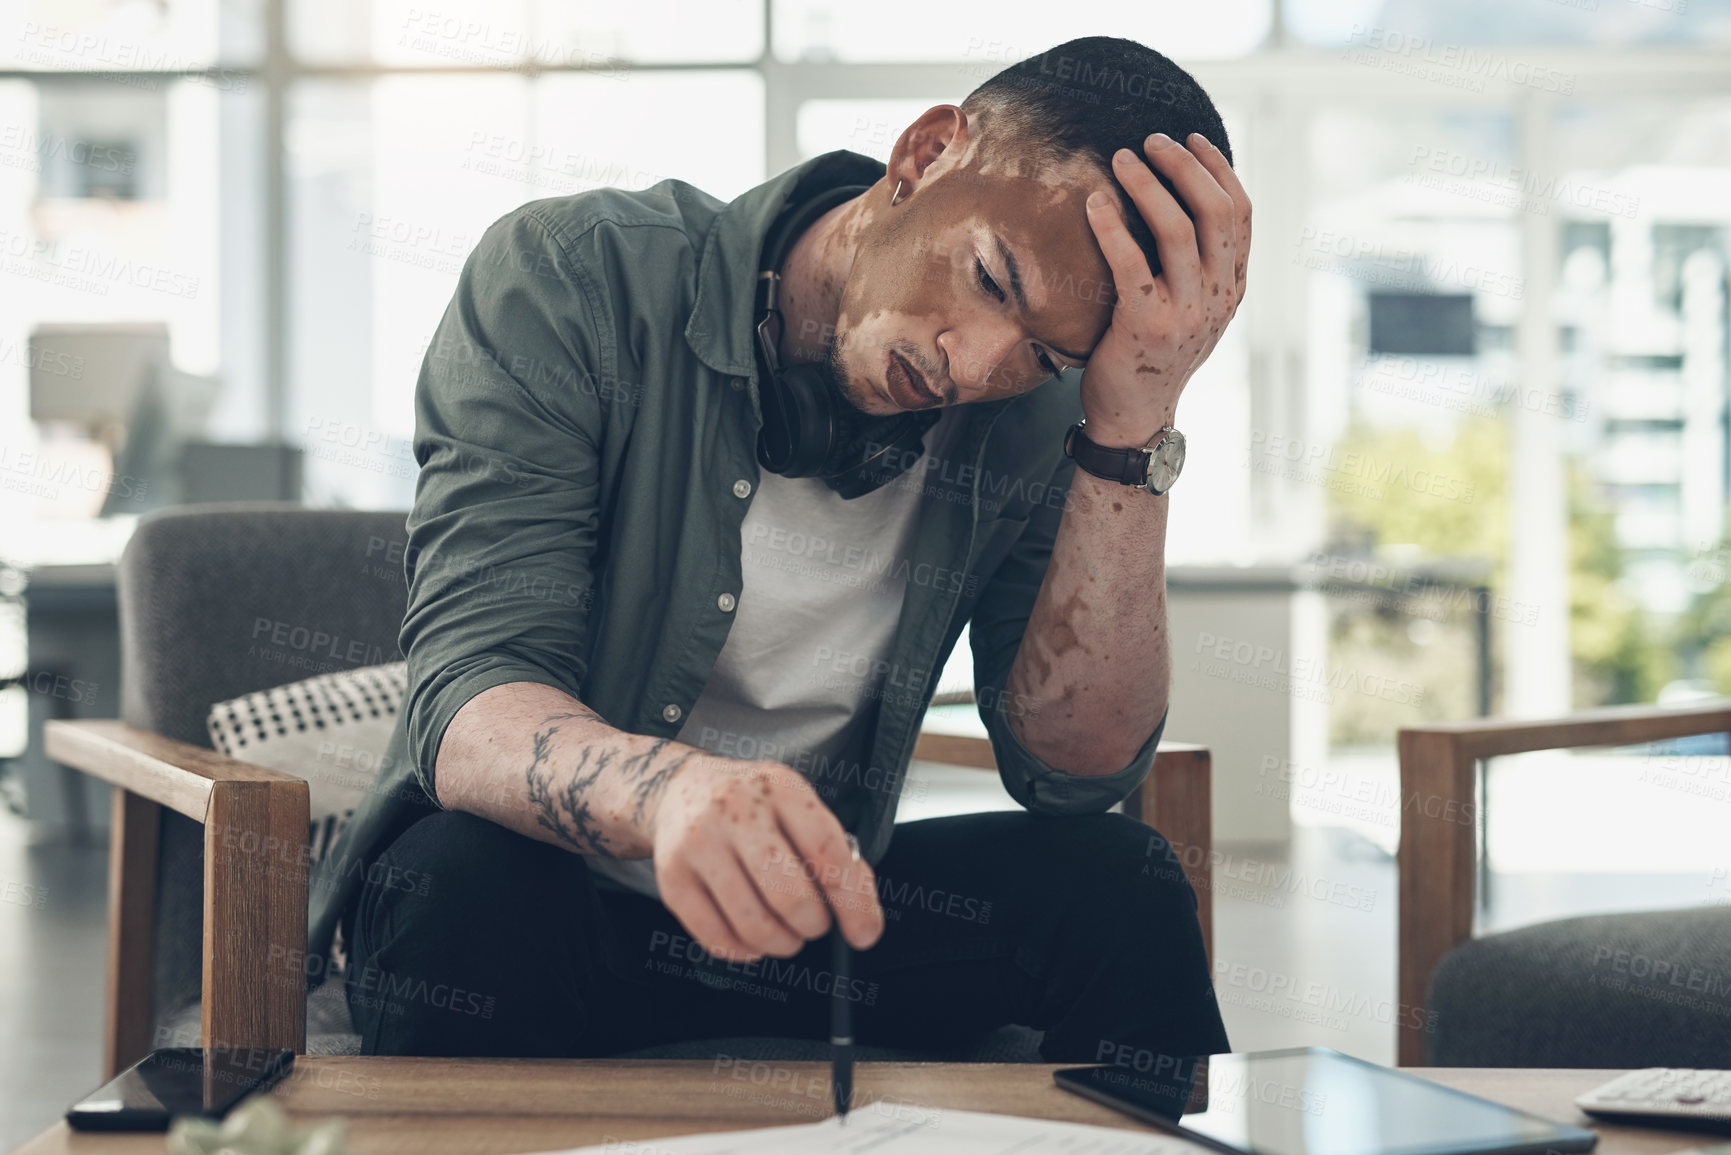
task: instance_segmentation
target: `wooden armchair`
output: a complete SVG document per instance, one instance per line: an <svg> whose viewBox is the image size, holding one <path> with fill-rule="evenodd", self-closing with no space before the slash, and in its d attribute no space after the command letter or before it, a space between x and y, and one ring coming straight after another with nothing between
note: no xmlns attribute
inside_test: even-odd
<svg viewBox="0 0 1731 1155"><path fill-rule="evenodd" d="M153 1049L157 873L162 812L165 806L202 826L201 1044L283 1047L305 1052L306 1000L303 963L308 907L306 859L309 825L308 782L111 720L49 720L45 725L45 750L50 758L113 784L110 855L104 1068L109 1078Z"/></svg>
<svg viewBox="0 0 1731 1155"><path fill-rule="evenodd" d="M318 1053L353 1039L338 981L316 991L317 1019L310 1030L304 956L307 929L309 789L305 780L223 756L209 747L205 721L210 704L316 674L250 642L266 622L311 623L388 661L401 658L395 642L407 599L389 544L401 545L405 513L307 509L291 503L252 502L170 508L142 518L121 559L118 577L122 666L122 718L47 722L44 731L48 757L113 784L105 1065L110 1076L161 1044L163 1024L197 1004L202 1045L283 1047ZM1196 889L1205 941L1211 943L1210 838L1210 761L1207 749L1169 743L1160 750L1149 782L1126 802L1126 812L1161 823ZM978 734L923 732L915 758L995 770L983 724Z"/></svg>
<svg viewBox="0 0 1731 1155"><path fill-rule="evenodd" d="M1497 991L1471 973L1477 857L1477 761L1495 756L1542 750L1628 745L1731 730L1731 698L1683 708L1616 707L1545 720L1482 719L1402 729L1398 737L1402 803L1399 853L1398 1060L1401 1065L1598 1066L1688 1065L1684 1063L1646 1063L1625 1050L1630 1062L1591 1060L1587 1049L1606 1042L1607 1028L1590 1023L1595 992L1575 990L1567 994L1571 1029L1599 1033L1591 1040L1557 1043L1559 1054L1589 1061L1518 1062L1519 1055L1484 1055L1499 1044L1476 1045L1477 1058L1459 1063L1437 1043L1436 1033L1483 1031L1478 1024L1507 1010L1489 996L1524 1001L1506 952L1495 963ZM1585 924L1601 943L1618 932L1609 919L1654 919L1658 916L1603 916L1602 921L1570 920L1477 941L1488 944L1498 939L1534 960L1531 986L1554 988L1567 982L1556 930L1579 930ZM1447 956L1455 978L1445 1007L1433 982ZM1686 912L1708 916L1686 930L1699 943L1703 925L1720 934L1716 912ZM1627 1013L1637 1022L1656 1007L1634 1006ZM1639 923L1630 933L1650 934L1653 923ZM1731 929L1731 911L1724 911L1726 929Z"/></svg>
<svg viewBox="0 0 1731 1155"><path fill-rule="evenodd" d="M121 663L121 718L46 722L43 743L48 757L113 784L105 1065L112 1074L157 1046L189 1044L194 1006L202 1042L308 1049L308 1013L305 973L309 791L305 780L225 757L211 748L206 719L211 704L325 672L301 627L317 627L383 662L401 658L396 639L407 601L399 570L404 511L313 510L291 502L238 502L166 508L140 518L116 569ZM279 623L287 623L296 644L270 645Z"/></svg>

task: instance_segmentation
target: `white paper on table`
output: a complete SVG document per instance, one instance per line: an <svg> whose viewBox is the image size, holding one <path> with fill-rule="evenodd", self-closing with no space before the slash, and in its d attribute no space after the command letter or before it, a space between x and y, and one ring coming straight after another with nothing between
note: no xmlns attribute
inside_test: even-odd
<svg viewBox="0 0 1731 1155"><path fill-rule="evenodd" d="M816 1123L640 1140L615 1139L602 1144L542 1155L939 1155L1190 1155L1200 1149L1178 1137L1073 1123L943 1108L906 1108L893 1114L864 1109L851 1112L845 1124L833 1116Z"/></svg>

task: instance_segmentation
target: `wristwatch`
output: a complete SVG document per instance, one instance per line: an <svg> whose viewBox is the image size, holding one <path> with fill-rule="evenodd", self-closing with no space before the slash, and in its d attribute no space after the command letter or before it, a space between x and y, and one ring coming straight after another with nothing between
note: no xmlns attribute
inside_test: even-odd
<svg viewBox="0 0 1731 1155"><path fill-rule="evenodd" d="M1143 489L1155 495L1166 493L1176 482L1185 460L1186 444L1183 434L1170 426L1160 429L1146 446L1138 448L1110 448L1099 445L1085 435L1085 419L1070 427L1065 437L1064 450L1084 470L1104 479Z"/></svg>

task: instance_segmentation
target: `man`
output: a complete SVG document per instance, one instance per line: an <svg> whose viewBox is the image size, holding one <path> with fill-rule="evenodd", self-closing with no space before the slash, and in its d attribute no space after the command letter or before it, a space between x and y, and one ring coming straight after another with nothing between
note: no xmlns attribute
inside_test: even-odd
<svg viewBox="0 0 1731 1155"><path fill-rule="evenodd" d="M846 151L819 156L725 204L680 181L535 201L505 216L482 236L428 351L416 392L418 488L408 527L407 693L384 777L314 878L309 957L321 960L340 921L350 1008L368 1054L603 1055L669 1041L744 1035L826 1035L831 918L858 951L851 988L859 1042L942 1047L1012 1022L1040 1029L1047 1061L1226 1049L1190 889L1164 839L1110 808L1145 778L1164 727L1169 677L1162 559L1169 488L1183 443L1171 431L1181 389L1214 345L1243 295L1251 216L1217 112L1191 76L1130 40L1088 37L1007 68L958 105L934 106L900 135L887 166ZM1006 788L1025 810L893 824L904 773L938 673L970 620L977 697ZM842 424L825 451L888 463L865 491L761 468L758 440L780 371L802 367L833 395ZM759 262L788 213L834 200L787 247L778 271L780 324L757 350ZM1070 457L1066 433L1081 418L1094 456ZM878 442L918 413L920 440Z"/></svg>

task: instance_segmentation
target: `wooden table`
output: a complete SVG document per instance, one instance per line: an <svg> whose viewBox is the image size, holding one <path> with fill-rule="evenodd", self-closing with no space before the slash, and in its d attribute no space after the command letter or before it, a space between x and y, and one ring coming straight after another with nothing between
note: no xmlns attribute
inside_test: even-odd
<svg viewBox="0 0 1731 1155"><path fill-rule="evenodd" d="M595 1060L501 1060L300 1056L291 1075L272 1093L298 1126L337 1114L348 1118L351 1147L373 1155L543 1151L608 1142L816 1121L828 1113L828 1065L822 1062ZM1151 1131L1155 1130L1053 1085L1051 1064L861 1063L856 1072L855 1108L912 1112L922 1107L1000 1112ZM1594 1124L1571 1104L1574 1096L1621 1073L1602 1070L1419 1069L1411 1073L1563 1122L1597 1128L1602 1136L1595 1155L1661 1155L1716 1141L1710 1136ZM21 1155L79 1152L99 1155L163 1151L162 1135L77 1133L60 1123L19 1150Z"/></svg>

